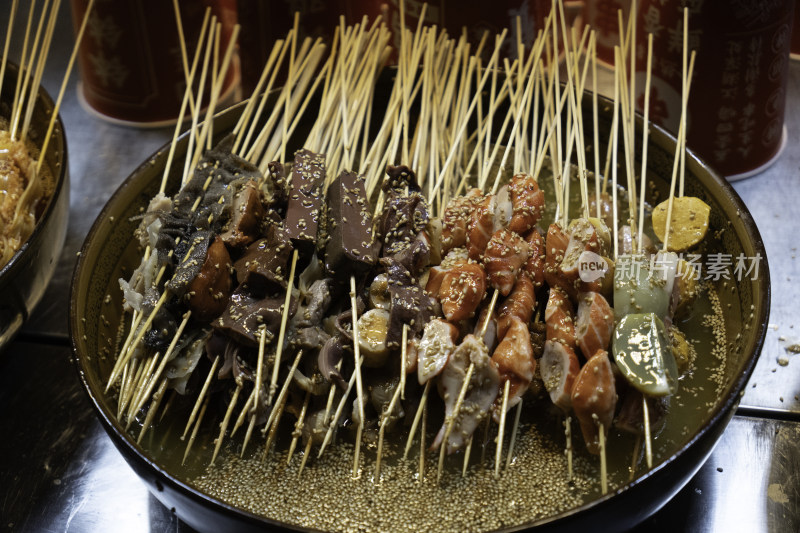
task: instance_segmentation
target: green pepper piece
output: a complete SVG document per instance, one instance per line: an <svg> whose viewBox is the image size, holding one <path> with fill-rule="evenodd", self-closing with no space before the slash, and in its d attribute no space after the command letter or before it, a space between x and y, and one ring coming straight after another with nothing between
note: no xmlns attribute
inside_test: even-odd
<svg viewBox="0 0 800 533"><path fill-rule="evenodd" d="M669 308L672 284L667 282L663 266L659 264L651 272L651 260L641 255L623 255L618 257L614 272L614 294L613 298L615 317L616 322L630 314L654 313L663 320L666 316Z"/></svg>
<svg viewBox="0 0 800 533"><path fill-rule="evenodd" d="M653 313L626 315L617 325L612 340L612 349L617 366L625 377L634 387L647 396L658 397L667 396L676 392L678 384L678 368L672 352L671 343L664 325L660 318Z"/></svg>

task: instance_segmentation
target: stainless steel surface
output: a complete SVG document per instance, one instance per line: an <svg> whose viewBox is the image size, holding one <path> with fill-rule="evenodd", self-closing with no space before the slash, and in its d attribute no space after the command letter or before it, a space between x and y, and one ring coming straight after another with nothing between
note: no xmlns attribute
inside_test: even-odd
<svg viewBox="0 0 800 533"><path fill-rule="evenodd" d="M787 148L777 161L765 173L733 184L736 191L745 201L761 233L770 263L772 295L770 323L763 350L741 403L742 406L783 410L800 413L800 354L793 353L789 348L800 343L800 261L798 257L800 245L796 223L796 216L800 192L800 62L794 59L790 63L788 94L785 122L788 134Z"/></svg>
<svg viewBox="0 0 800 533"><path fill-rule="evenodd" d="M70 364L66 322L68 288L76 254L94 218L116 188L131 171L171 137L171 129L138 130L109 125L86 113L78 104L75 73L62 108L69 143L72 184L67 242L52 283L21 335L0 358L0 437L0 529L15 531L184 531L189 530L153 498L125 463L94 416ZM781 157L767 172L734 185L754 216L766 245L773 281L771 325L764 349L739 410L752 416L735 416L707 464L675 499L636 531L800 531L800 356L785 349L800 340L800 297L795 212L800 190L800 61L791 61L786 123L790 143ZM44 82L48 90L56 94L68 57L72 34L67 3L64 3ZM5 27L7 13L0 13L0 27Z"/></svg>

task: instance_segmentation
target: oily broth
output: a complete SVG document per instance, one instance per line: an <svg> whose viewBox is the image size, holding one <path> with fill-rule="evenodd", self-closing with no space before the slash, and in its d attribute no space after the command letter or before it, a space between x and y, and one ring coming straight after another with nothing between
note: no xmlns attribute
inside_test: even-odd
<svg viewBox="0 0 800 533"><path fill-rule="evenodd" d="M488 530L527 523L563 512L599 497L599 459L586 453L577 422L572 422L575 477L568 483L563 416L552 406L546 395L525 399L513 460L498 481L493 478L496 427L493 423L485 441L482 426L477 429L467 476L461 477L463 451L448 458L441 486L435 483L438 453L426 453L424 480L418 479L419 445L417 440L405 462L401 457L408 429L387 433L380 481L373 479L377 433L375 427L365 433L360 477L352 480L353 432L344 429L319 461L314 448L301 476L298 472L303 452L301 443L290 464L285 463L294 422L285 416L271 455L263 462L264 439L256 429L243 458L239 458L246 423L233 439L227 438L215 465L208 467L219 428L230 395L215 395L188 459L182 464L186 442L180 438L195 399L177 396L163 420L156 420L141 445L160 466L210 496L260 516L298 526L337 530L381 529L448 530ZM678 451L708 417L727 381L724 373L726 334L722 317L723 304L734 317L740 315L739 300L719 283L706 284L689 315L676 323L692 343L698 355L693 368L682 377L678 393L672 397L664 427L653 436L654 465ZM629 482L632 456L637 439L612 428L607 444L609 483L611 491ZM546 168L539 182L548 197L542 227L553 220L555 213L551 179ZM425 441L429 444L442 422L442 413L430 410ZM578 181L573 177L570 214L579 215ZM621 219L627 219L627 196L622 190L618 197ZM509 412L503 458L504 464L515 410ZM718 250L722 247L709 230L705 251ZM144 418L141 414L130 430L131 438L137 438ZM645 472L640 448L636 474ZM200 365L197 372L205 378L209 365ZM115 294L112 282L108 294Z"/></svg>

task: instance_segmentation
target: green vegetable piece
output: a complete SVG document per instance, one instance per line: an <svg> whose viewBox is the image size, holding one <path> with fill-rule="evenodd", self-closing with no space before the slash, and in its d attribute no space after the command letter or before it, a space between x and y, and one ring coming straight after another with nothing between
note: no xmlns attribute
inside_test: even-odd
<svg viewBox="0 0 800 533"><path fill-rule="evenodd" d="M654 313L663 320L668 312L674 276L674 271L660 259L651 260L641 255L621 255L615 264L614 277L614 293L613 298L615 317L616 322L630 314Z"/></svg>
<svg viewBox="0 0 800 533"><path fill-rule="evenodd" d="M677 390L679 376L676 362L672 352L672 346L663 322L653 313L626 315L617 325L612 340L612 349L617 366L625 377L634 387L647 396L660 397L674 394Z"/></svg>

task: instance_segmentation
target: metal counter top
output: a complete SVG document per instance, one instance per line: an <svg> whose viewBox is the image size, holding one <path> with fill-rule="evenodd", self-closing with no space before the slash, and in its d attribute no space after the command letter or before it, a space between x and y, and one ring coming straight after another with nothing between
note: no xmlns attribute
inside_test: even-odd
<svg viewBox="0 0 800 533"><path fill-rule="evenodd" d="M0 529L12 531L191 531L153 498L116 450L93 413L71 365L67 323L69 283L78 250L99 211L116 188L145 159L170 139L172 128L140 130L110 125L87 113L78 103L75 73L61 111L68 137L71 179L70 218L66 243L55 275L39 307L19 335L0 357L0 404L4 411L0 426ZM772 274L772 310L766 344L737 413L713 453L694 479L665 508L639 527L636 531L800 531L800 357L785 348L800 341L800 297L796 231L793 227L800 184L800 61L791 61L786 118L789 145L777 162L761 175L735 184L757 223L765 243ZM43 85L56 95L71 47L53 45ZM56 34L72 36L68 6L64 6Z"/></svg>

